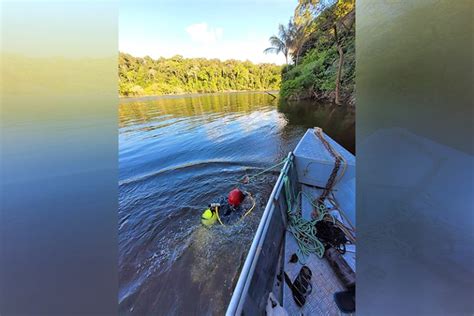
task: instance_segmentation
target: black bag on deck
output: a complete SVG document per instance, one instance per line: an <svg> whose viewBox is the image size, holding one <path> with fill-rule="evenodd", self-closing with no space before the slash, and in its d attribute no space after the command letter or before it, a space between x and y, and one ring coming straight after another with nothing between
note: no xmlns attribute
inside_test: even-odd
<svg viewBox="0 0 474 316"><path fill-rule="evenodd" d="M347 288L355 286L355 273L342 256L346 251L345 245L349 241L342 230L330 221L322 220L315 224L317 231L316 235L326 248L325 256L338 277Z"/></svg>
<svg viewBox="0 0 474 316"><path fill-rule="evenodd" d="M326 246L326 250L327 248L332 247L336 249L343 254L345 253L345 245L348 241L343 231L338 227L331 222L325 220L321 220L315 224L317 232L316 233L317 238Z"/></svg>

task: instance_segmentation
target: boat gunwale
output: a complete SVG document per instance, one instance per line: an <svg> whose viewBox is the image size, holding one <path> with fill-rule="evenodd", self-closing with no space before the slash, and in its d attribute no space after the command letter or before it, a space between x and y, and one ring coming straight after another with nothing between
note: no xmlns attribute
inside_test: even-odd
<svg viewBox="0 0 474 316"><path fill-rule="evenodd" d="M259 265L260 255L267 236L270 225L275 216L277 206L283 214L281 214L283 227L287 227L287 220L285 215L283 205L278 204L278 200L281 196L284 189L284 177L290 175L292 166L295 158L295 152L302 144L301 139L294 151L289 152L287 159L284 165L269 197L263 214L253 240L242 269L239 275L238 281L235 287L225 315L241 315L246 306L246 302L250 299L249 305L262 304L254 301L253 294L249 295L249 290L256 273L257 265ZM346 213L343 213L346 220L352 225L352 221L348 218ZM302 138L311 131L309 129ZM347 152L353 157L353 153ZM263 308L255 306L251 308Z"/></svg>
<svg viewBox="0 0 474 316"><path fill-rule="evenodd" d="M242 311L245 300L243 299L247 293L250 285L261 250L261 245L267 232L271 217L271 216L275 210L274 201L278 191L280 195L283 184L283 177L287 175L288 171L293 159L293 152L289 152L287 159L284 165L269 197L263 214L253 240L242 269L240 273L239 278L234 290L226 312L226 316L240 315Z"/></svg>

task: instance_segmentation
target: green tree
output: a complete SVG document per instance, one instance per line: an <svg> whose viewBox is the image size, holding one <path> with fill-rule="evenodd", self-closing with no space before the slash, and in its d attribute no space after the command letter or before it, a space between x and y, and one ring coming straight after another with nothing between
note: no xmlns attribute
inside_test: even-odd
<svg viewBox="0 0 474 316"><path fill-rule="evenodd" d="M119 73L119 93L123 96L171 94L201 92L213 92L235 90L279 90L281 67L273 64L256 64L233 60L222 61L215 59L209 60L202 58L185 58L178 55L168 58L153 59L149 57L139 58L120 52L118 69Z"/></svg>
<svg viewBox="0 0 474 316"><path fill-rule="evenodd" d="M338 59L337 74L335 80L335 104L341 104L340 96L342 71L344 63L344 36L349 33L350 33L355 20L355 0L338 0L334 5L328 6L325 1L317 0L300 0L295 11L295 16L307 16L308 12L312 12L315 17L315 21L317 21L318 27L321 31L318 35L323 35L333 37L333 42L337 49L339 57Z"/></svg>
<svg viewBox="0 0 474 316"><path fill-rule="evenodd" d="M288 64L288 58L292 56L297 65L300 56L300 52L303 45L306 40L307 32L307 27L308 23L299 22L299 24L295 23L293 19L290 19L286 27L280 23L278 35L274 35L269 38L270 45L272 46L265 49L263 53L273 53L277 54L281 53L285 56L286 64Z"/></svg>
<svg viewBox="0 0 474 316"><path fill-rule="evenodd" d="M354 81L355 67L355 5L354 0L299 0L294 12L292 30L289 34L291 39L288 46L289 54L292 58L294 63L283 68L280 94L285 98L306 98L327 99L339 104L345 101L353 103L355 87Z"/></svg>
<svg viewBox="0 0 474 316"><path fill-rule="evenodd" d="M288 64L288 58L290 54L292 43L293 30L294 25L291 19L286 27L280 23L278 35L272 35L269 39L271 46L265 49L263 53L273 53L277 54L281 53L285 56L286 64Z"/></svg>

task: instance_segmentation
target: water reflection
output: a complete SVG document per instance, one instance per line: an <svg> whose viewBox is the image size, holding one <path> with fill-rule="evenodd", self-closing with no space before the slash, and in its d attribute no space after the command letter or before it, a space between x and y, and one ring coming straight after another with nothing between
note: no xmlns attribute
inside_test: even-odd
<svg viewBox="0 0 474 316"><path fill-rule="evenodd" d="M310 100L304 100L296 102L288 102L280 101L278 104L278 110L284 114L288 121L289 125L297 125L309 128L316 126L320 127L329 135L350 152L355 154L355 108L344 105L340 106L332 104L326 104L316 103Z"/></svg>
<svg viewBox="0 0 474 316"><path fill-rule="evenodd" d="M240 269L277 175L270 172L243 188L255 195L257 206L253 213L238 225L205 229L200 224L200 216L204 206L227 194L235 185L235 180L263 169L282 160L294 148L307 127L320 126L349 150L353 149L353 114L341 107L306 103L284 104L264 93L228 93L207 95L132 99L123 99L119 108L119 154L120 172L119 195L119 307L121 313L152 314L223 314Z"/></svg>

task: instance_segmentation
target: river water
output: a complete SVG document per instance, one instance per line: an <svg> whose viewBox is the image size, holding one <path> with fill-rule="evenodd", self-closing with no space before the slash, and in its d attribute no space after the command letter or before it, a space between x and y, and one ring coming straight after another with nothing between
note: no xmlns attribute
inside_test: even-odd
<svg viewBox="0 0 474 316"><path fill-rule="evenodd" d="M165 97L150 97L138 99L122 99L119 108L119 308L120 314L189 315L222 315L225 310L272 187L278 176L277 172L268 172L243 188L255 196L257 206L253 212L238 224L227 226L215 225L211 228L204 228L200 222L201 214L208 204L226 196L235 185L235 181L247 174L251 175L281 161L296 145L308 127L318 126L350 151L354 153L354 110L343 107L305 102L285 104L264 93L248 92Z"/></svg>

